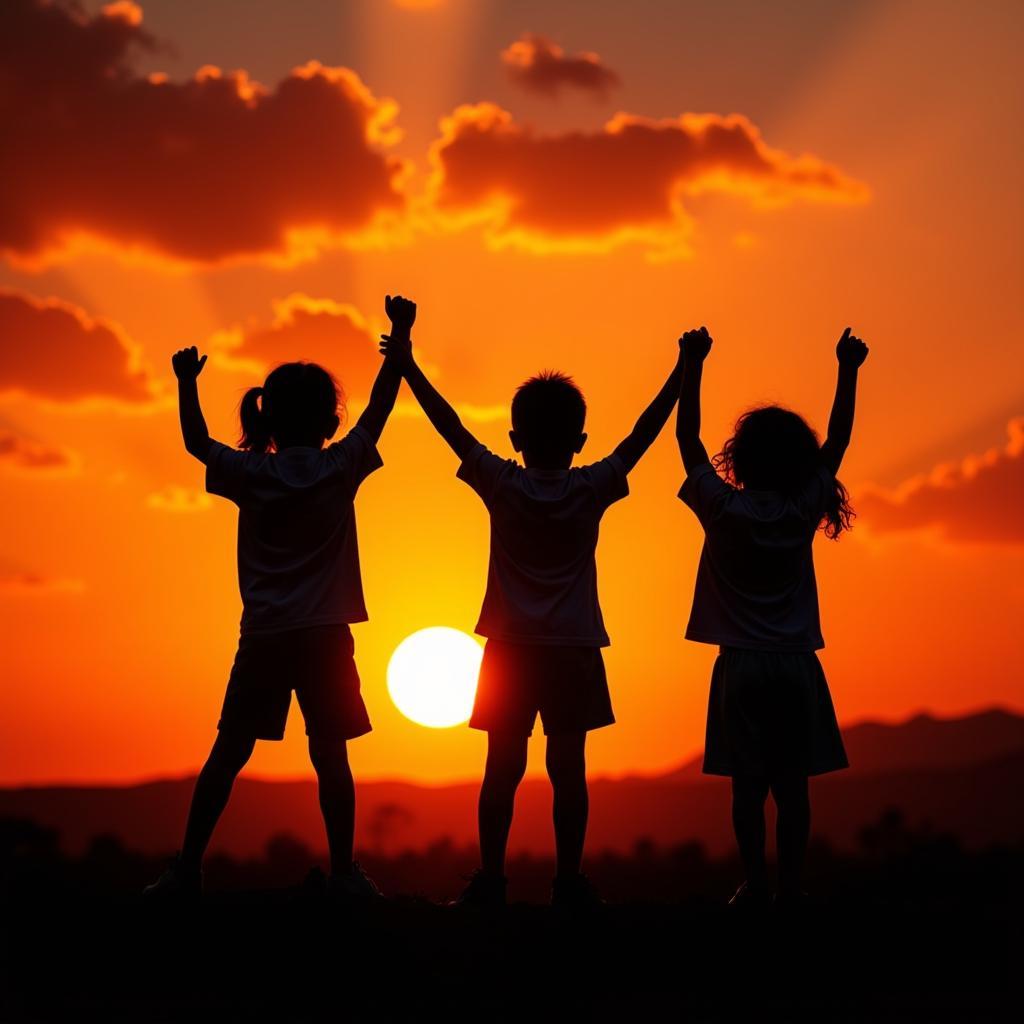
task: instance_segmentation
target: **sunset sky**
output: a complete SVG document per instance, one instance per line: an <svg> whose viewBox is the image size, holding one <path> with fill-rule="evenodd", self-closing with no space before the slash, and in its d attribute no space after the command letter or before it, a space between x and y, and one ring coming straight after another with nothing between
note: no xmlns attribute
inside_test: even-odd
<svg viewBox="0 0 1024 1024"><path fill-rule="evenodd" d="M343 380L354 419L376 371L385 292L408 294L420 304L414 339L422 363L483 442L509 456L507 403L520 380L546 366L572 372L589 400L587 459L602 458L622 438L672 367L681 331L706 323L716 342L705 372L704 441L716 451L740 410L766 399L792 405L823 431L835 378L834 342L848 323L869 344L852 447L841 472L860 514L851 535L815 541L828 677L840 720L898 719L923 709L945 716L995 704L1024 711L1024 361L1021 357L1024 212L1023 4L1015 2L589 0L585 2L470 0L230 0L70 5L8 0L0 6L0 600L4 623L0 699L0 783L131 780L194 772L209 749L238 635L234 505L203 494L203 470L181 447L169 353L186 344L211 353L199 387L212 435L233 442L239 396L280 359L322 361ZM437 624L472 631L483 592L489 527L478 498L455 478L456 460L404 393L379 445L385 462L356 500L369 623L354 626L357 659L375 732L350 746L357 777L440 781L479 774L486 738L466 727L431 730L405 720L387 697L385 664L410 631ZM605 653L618 723L589 740L591 772L609 775L660 772L700 750L713 649L682 640L701 542L697 521L676 497L683 470L669 429L630 477L631 496L607 513L598 554L601 601L613 646ZM259 745L249 771L272 777L309 773L300 715L294 706L285 742Z"/></svg>

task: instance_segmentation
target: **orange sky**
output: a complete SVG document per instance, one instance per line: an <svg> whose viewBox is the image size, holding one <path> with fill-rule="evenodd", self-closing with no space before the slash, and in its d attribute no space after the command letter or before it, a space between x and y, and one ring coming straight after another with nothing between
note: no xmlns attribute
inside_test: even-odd
<svg viewBox="0 0 1024 1024"><path fill-rule="evenodd" d="M589 400L587 456L600 457L618 442L669 371L680 331L705 322L717 340L705 377L705 440L717 448L739 410L758 400L783 400L823 429L833 386L835 338L849 322L871 347L844 477L862 514L850 536L816 545L828 674L841 719L897 718L924 707L945 715L993 703L1024 709L1019 624L1024 588L1024 365L1020 359L1022 262L1021 7L1014 3L826 3L771 9L756 3L315 3L144 4L84 5L80 15L12 0L0 16L0 33L21 57L14 75L17 109L0 119L0 158L6 195L0 208L0 491L6 512L0 546L0 601L6 628L0 670L0 782L134 779L195 770L210 744L237 633L233 506L201 495L202 470L180 447L168 355L193 342L213 353L200 387L212 433L231 441L237 400L268 360L308 355L337 371L357 413L376 364L372 341L387 290L417 297L420 358L484 442L508 455L506 407L515 384L544 365L573 372ZM396 643L422 625L473 626L483 590L488 522L475 496L454 478L456 460L404 397L380 444L386 465L360 492L357 507L369 623L355 627L357 657L375 732L351 747L359 775L441 780L479 773L485 737L467 729L427 730L404 719L388 700L383 669ZM699 749L713 649L682 641L701 535L675 494L683 477L669 431L632 475L630 497L607 514L598 555L603 609L613 644L606 655L618 723L590 740L595 773L657 772ZM250 770L272 776L307 772L300 716L295 712L284 744L260 744Z"/></svg>

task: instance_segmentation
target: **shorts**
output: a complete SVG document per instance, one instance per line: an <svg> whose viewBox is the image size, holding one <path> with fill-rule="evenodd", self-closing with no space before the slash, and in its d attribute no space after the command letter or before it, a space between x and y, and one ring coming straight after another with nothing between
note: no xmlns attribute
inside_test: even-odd
<svg viewBox="0 0 1024 1024"><path fill-rule="evenodd" d="M585 732L613 724L614 720L602 653L599 647L563 646L515 643L489 639L485 645L470 726L480 730L530 735L539 711L545 735Z"/></svg>
<svg viewBox="0 0 1024 1024"><path fill-rule="evenodd" d="M703 772L719 776L754 775L768 778L816 775L848 767L848 762L824 673L815 652L775 652L722 647L714 665L709 698Z"/></svg>
<svg viewBox="0 0 1024 1024"><path fill-rule="evenodd" d="M329 624L264 634L242 634L232 668L217 729L240 732L258 739L282 740L293 689L306 723L306 734L312 738L327 740L348 740L372 731L360 690L360 681L354 660L354 639L346 624Z"/></svg>

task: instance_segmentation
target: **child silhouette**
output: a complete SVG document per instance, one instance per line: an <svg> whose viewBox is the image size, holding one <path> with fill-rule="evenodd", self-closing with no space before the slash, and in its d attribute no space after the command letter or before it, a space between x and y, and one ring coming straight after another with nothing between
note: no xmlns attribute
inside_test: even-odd
<svg viewBox="0 0 1024 1024"><path fill-rule="evenodd" d="M330 851L329 892L343 900L380 896L376 886L353 860L354 786L347 756L347 741L371 731L353 655L354 645L349 623L367 620L361 585L353 501L362 480L383 464L375 446L395 402L401 378L392 360L385 360L372 387L369 403L353 429L340 441L323 447L338 430L343 397L334 378L317 364L290 362L273 369L262 387L250 388L240 404L242 435L238 451L210 438L199 402L197 379L206 361L193 346L175 353L172 362L178 380L181 427L186 450L206 466L206 490L231 500L239 507L238 568L243 608L239 643L224 699L216 741L196 781L182 849L167 871L143 893L149 898L194 897L200 893L202 857L237 776L252 754L257 739L282 740L293 688L304 716ZM388 310L396 336L408 335L415 309L398 297Z"/></svg>
<svg viewBox="0 0 1024 1024"><path fill-rule="evenodd" d="M802 901L801 874L810 828L808 777L848 766L826 679L815 652L823 647L811 545L819 527L833 540L850 527L852 514L846 490L836 477L852 431L858 370L869 350L847 327L837 345L838 381L825 444L819 446L815 433L798 414L776 406L758 407L741 416L731 437L712 463L700 439L700 390L703 364L713 342L705 327L683 334L683 371L676 432L687 477L678 495L696 513L705 533L686 638L719 646L710 688L703 772L732 777L734 830L747 877L730 903L753 907L767 903L764 803L770 790L777 806L778 904L791 906Z"/></svg>
<svg viewBox="0 0 1024 1024"><path fill-rule="evenodd" d="M470 726L488 732L488 753L480 795L478 820L482 863L455 904L503 906L506 893L505 856L515 794L525 771L528 739L539 711L547 739L546 766L553 788L557 870L552 889L552 904L569 908L593 905L601 900L580 870L588 812L585 754L586 732L614 723L601 649L609 644L598 601L595 556L600 521L607 507L628 494L627 476L662 429L678 396L681 361L627 438L607 458L580 468L569 467L586 442L584 397L570 377L547 371L522 383L512 400L510 441L526 465L492 454L464 427L456 413L428 381L413 358L410 340L384 337L382 351L399 360L402 372L430 421L462 461L457 475L479 494L490 514L491 538L486 594L476 631L487 638Z"/></svg>

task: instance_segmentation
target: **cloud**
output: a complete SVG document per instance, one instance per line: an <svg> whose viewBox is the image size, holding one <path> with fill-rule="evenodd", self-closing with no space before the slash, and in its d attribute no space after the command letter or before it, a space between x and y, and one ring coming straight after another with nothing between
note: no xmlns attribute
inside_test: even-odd
<svg viewBox="0 0 1024 1024"><path fill-rule="evenodd" d="M142 10L134 3L111 3L90 18L78 5L48 3L43 0L5 0L0 6L0 64L3 68L3 116L0 120L0 251L15 262L40 265L83 248L102 248L180 263L214 263L239 258L300 259L329 244L363 244L383 236L382 220L402 210L401 180L408 168L385 150L397 140L395 103L376 98L353 71L312 62L295 69L272 90L248 78L246 72L202 67L189 82L171 82L163 75L140 76L132 68L133 55L158 45L142 26Z"/></svg>
<svg viewBox="0 0 1024 1024"><path fill-rule="evenodd" d="M220 331L211 338L209 344L213 361L220 367L262 376L274 365L284 361L301 360L318 362L338 378L347 397L362 405L366 401L381 364L378 348L379 335L386 324L376 324L353 305L294 293L273 303L274 317L268 326L238 327ZM482 423L508 419L508 405L461 402L458 394L449 395L460 416L467 420ZM400 397L392 416L421 418L423 414L416 400L404 400ZM427 363L426 370L446 391L449 385L448 376ZM459 393L465 388L454 387Z"/></svg>
<svg viewBox="0 0 1024 1024"><path fill-rule="evenodd" d="M456 403L456 410L461 418L480 423L486 423L510 421L510 407L506 404L479 405L472 403Z"/></svg>
<svg viewBox="0 0 1024 1024"><path fill-rule="evenodd" d="M219 353L219 363L262 374L275 364L286 361L303 360L320 363L338 377L347 393L366 399L381 362L377 341L378 334L359 310L353 306L328 299L317 299L301 293L294 293L273 304L274 316L270 325L265 327L239 328L218 333L210 343Z"/></svg>
<svg viewBox="0 0 1024 1024"><path fill-rule="evenodd" d="M151 402L156 392L155 382L141 360L139 349L114 323L91 318L76 306L54 299L41 300L19 293L0 289L0 392L19 392L57 403L73 403L91 399L103 399L138 405Z"/></svg>
<svg viewBox="0 0 1024 1024"><path fill-rule="evenodd" d="M79 579L56 577L30 572L0 574L0 595L31 596L54 594L79 594L85 589L84 582Z"/></svg>
<svg viewBox="0 0 1024 1024"><path fill-rule="evenodd" d="M598 98L605 98L610 90L621 83L618 74L603 64L597 54L589 52L567 55L563 48L541 35L532 33L525 33L502 52L501 59L511 80L528 91L547 96L556 96L566 88L573 88L588 92Z"/></svg>
<svg viewBox="0 0 1024 1024"><path fill-rule="evenodd" d="M489 242L496 247L512 245L534 251L604 251L627 242L641 242L661 256L685 254L692 224L683 204L685 197L710 192L738 196L758 206L782 206L798 201L841 204L864 203L870 196L867 187L814 155L792 156L767 146L756 127L743 115L690 114L659 120L619 112L600 131L538 134L492 103L461 106L441 121L441 136L431 145L430 205L443 227L458 229L473 224L486 225Z"/></svg>
<svg viewBox="0 0 1024 1024"><path fill-rule="evenodd" d="M191 488L169 485L161 490L148 495L146 499L146 505L154 510L176 513L189 513L205 511L212 506L212 500L208 494Z"/></svg>
<svg viewBox="0 0 1024 1024"><path fill-rule="evenodd" d="M928 474L908 480L894 495L868 489L857 501L857 509L866 525L878 533L920 530L938 531L947 540L967 543L1024 544L1024 446L1024 417L1017 417L1008 424L1009 439L1005 446L993 448L979 456L971 456L958 463L941 464Z"/></svg>
<svg viewBox="0 0 1024 1024"><path fill-rule="evenodd" d="M70 451L25 437L8 430L0 429L0 468L7 472L37 476L69 476L78 471L78 458Z"/></svg>

